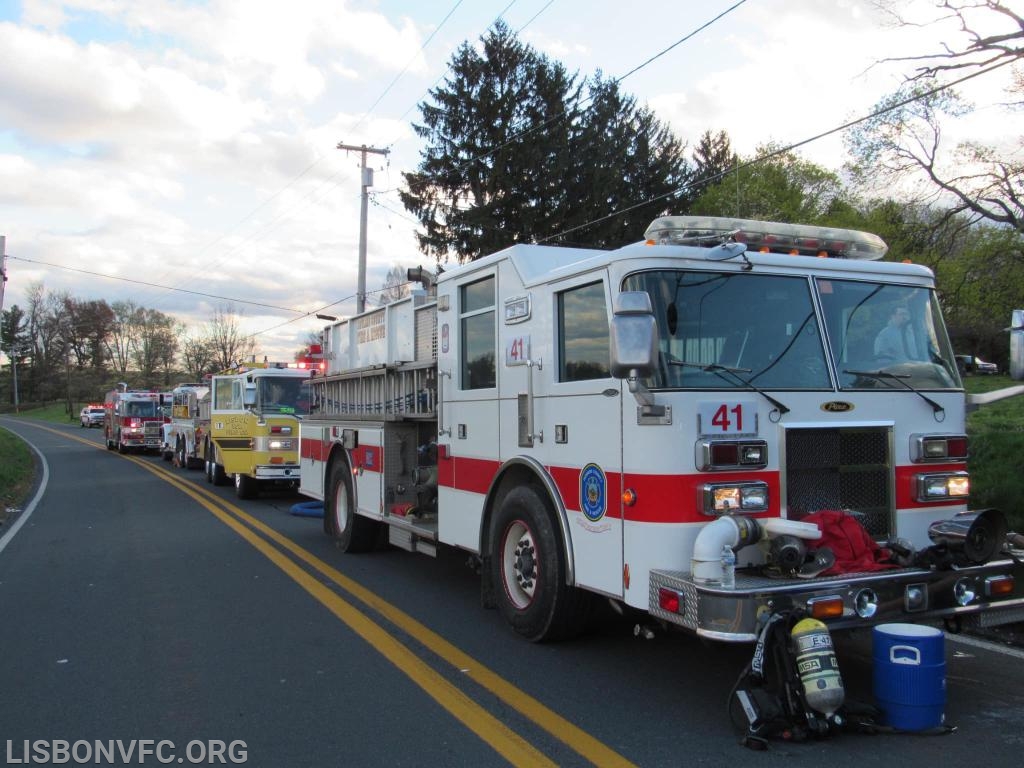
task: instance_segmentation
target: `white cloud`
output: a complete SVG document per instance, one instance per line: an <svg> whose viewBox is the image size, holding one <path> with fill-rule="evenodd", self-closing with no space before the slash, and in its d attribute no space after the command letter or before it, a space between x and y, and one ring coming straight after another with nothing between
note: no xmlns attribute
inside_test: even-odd
<svg viewBox="0 0 1024 768"><path fill-rule="evenodd" d="M9 254L308 312L346 297L333 314L353 311L359 222L359 157L335 149L338 142L391 147L388 158L374 156L376 204L369 208L368 288L375 289L393 264L434 266L416 250L413 226L392 191L418 162L420 145L409 124L420 117L414 106L442 76L451 53L464 39L475 45L496 11L462 3L441 28L445 9L431 3L245 0L123 2L119 0L23 0L20 13L0 9L0 211ZM881 27L872 5L859 0L762 0L747 3L629 77L621 87L649 104L684 139L694 143L705 130L726 130L741 153L762 142L802 140L867 110L898 83L906 64L874 64L887 56L935 50L949 29ZM600 68L608 77L619 77L733 4L730 0L708 0L685 12L666 0L595 1L582 13L579 4L519 4L508 9L510 28L526 25L522 38L585 78ZM6 303L20 303L32 279L83 298L133 299L192 323L203 323L219 300L11 261ZM1022 133L993 118L991 105L1003 99L994 78L976 83L970 93L984 111L948 128L948 137L1004 140ZM309 319L268 331L262 343L290 352L318 322ZM271 329L293 315L239 303L248 331ZM834 136L803 149L808 158L836 169L842 161L842 143ZM917 0L911 10L934 6Z"/></svg>

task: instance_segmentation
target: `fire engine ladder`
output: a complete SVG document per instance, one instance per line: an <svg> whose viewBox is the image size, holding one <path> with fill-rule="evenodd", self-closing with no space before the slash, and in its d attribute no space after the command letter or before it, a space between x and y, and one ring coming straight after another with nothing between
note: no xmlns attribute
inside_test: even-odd
<svg viewBox="0 0 1024 768"><path fill-rule="evenodd" d="M359 419L393 421L437 418L437 374L435 364L431 361L424 363L402 363L394 365L368 367L315 378L311 382L317 413L324 416L344 416Z"/></svg>

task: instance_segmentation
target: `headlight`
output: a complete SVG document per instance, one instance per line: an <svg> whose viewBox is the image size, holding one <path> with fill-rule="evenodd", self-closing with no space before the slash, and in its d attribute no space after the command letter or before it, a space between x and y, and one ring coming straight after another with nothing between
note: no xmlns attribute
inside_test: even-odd
<svg viewBox="0 0 1024 768"><path fill-rule="evenodd" d="M927 474L916 475L916 500L920 502L939 501L954 499L966 499L969 495L969 477L968 472L958 472Z"/></svg>
<svg viewBox="0 0 1024 768"><path fill-rule="evenodd" d="M916 463L958 460L966 460L968 456L968 441L966 435L940 435L916 434L911 436L911 460Z"/></svg>
<svg viewBox="0 0 1024 768"><path fill-rule="evenodd" d="M767 464L767 442L762 440L729 441L717 440L703 440L696 443L696 468L701 471L764 468Z"/></svg>
<svg viewBox="0 0 1024 768"><path fill-rule="evenodd" d="M768 488L765 482L739 482L737 483L720 483L704 485L702 491L702 510L705 515L714 516L736 512L759 512L768 510Z"/></svg>

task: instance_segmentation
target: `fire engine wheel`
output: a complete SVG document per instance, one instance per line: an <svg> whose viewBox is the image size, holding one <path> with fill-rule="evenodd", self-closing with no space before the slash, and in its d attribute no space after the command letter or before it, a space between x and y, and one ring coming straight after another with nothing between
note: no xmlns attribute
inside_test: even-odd
<svg viewBox="0 0 1024 768"><path fill-rule="evenodd" d="M215 485L220 486L224 485L229 481L222 465L217 464L213 445L207 441L204 454L205 458L205 466L207 481Z"/></svg>
<svg viewBox="0 0 1024 768"><path fill-rule="evenodd" d="M241 499L252 499L259 495L258 481L247 475L237 472L234 476L234 481L236 496Z"/></svg>
<svg viewBox="0 0 1024 768"><path fill-rule="evenodd" d="M177 440L174 455L174 463L181 468L188 468L188 463L186 455L185 441L179 436Z"/></svg>
<svg viewBox="0 0 1024 768"><path fill-rule="evenodd" d="M117 449L120 454L125 454L128 452L128 448L121 440L119 434L117 437Z"/></svg>
<svg viewBox="0 0 1024 768"><path fill-rule="evenodd" d="M513 488L503 500L493 523L490 563L499 611L517 633L534 642L563 639L579 633L586 625L591 603L590 594L567 585L565 556L550 508L532 487L523 485Z"/></svg>
<svg viewBox="0 0 1024 768"><path fill-rule="evenodd" d="M324 522L325 532L334 537L338 548L347 553L360 553L372 550L377 542L379 531L379 524L356 513L354 499L352 475L345 461L337 460L331 464L328 480L328 491L325 498L324 513Z"/></svg>

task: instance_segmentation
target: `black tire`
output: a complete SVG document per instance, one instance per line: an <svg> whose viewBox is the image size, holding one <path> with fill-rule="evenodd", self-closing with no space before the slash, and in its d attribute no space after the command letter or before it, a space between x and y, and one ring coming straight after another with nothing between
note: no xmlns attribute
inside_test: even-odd
<svg viewBox="0 0 1024 768"><path fill-rule="evenodd" d="M592 605L592 595L566 583L566 558L550 507L532 486L522 485L514 488L506 495L496 513L491 529L490 567L495 599L504 618L517 633L532 642L539 642L565 639L579 634L587 625Z"/></svg>
<svg viewBox="0 0 1024 768"><path fill-rule="evenodd" d="M204 453L204 472L207 482L213 484L213 464L210 446L210 444L206 442Z"/></svg>
<svg viewBox="0 0 1024 768"><path fill-rule="evenodd" d="M175 454L175 462L179 468L187 468L187 460L186 456L185 443L184 439L179 436L176 441Z"/></svg>
<svg viewBox="0 0 1024 768"><path fill-rule="evenodd" d="M123 455L128 452L128 448L121 440L119 432L116 437L116 443L118 452Z"/></svg>
<svg viewBox="0 0 1024 768"><path fill-rule="evenodd" d="M114 450L116 446L105 433L104 437L106 445L107 450Z"/></svg>
<svg viewBox="0 0 1024 768"><path fill-rule="evenodd" d="M235 493L238 499L251 499L258 496L258 481L247 475L239 473L234 476Z"/></svg>
<svg viewBox="0 0 1024 768"><path fill-rule="evenodd" d="M206 445L206 466L207 480L216 486L222 486L227 484L229 479L222 465L217 464L216 457L213 444L209 441Z"/></svg>
<svg viewBox="0 0 1024 768"><path fill-rule="evenodd" d="M371 551L376 545L380 531L380 524L356 513L351 473L346 462L342 460L335 460L331 465L328 475L328 485L324 505L324 527L326 532L334 537L338 548L347 553L359 553Z"/></svg>

